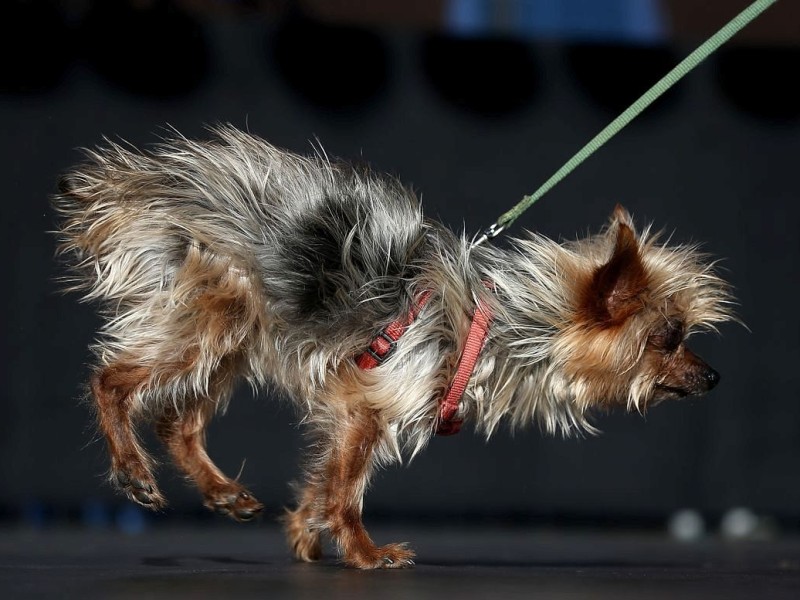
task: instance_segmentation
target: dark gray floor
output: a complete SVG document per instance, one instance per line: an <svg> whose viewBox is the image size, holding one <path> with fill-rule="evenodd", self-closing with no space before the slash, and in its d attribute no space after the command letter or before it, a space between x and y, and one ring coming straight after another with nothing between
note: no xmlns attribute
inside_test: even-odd
<svg viewBox="0 0 800 600"><path fill-rule="evenodd" d="M800 538L764 542L728 543L715 540L683 545L656 534L562 532L537 529L470 528L465 530L409 527L372 527L377 542L410 541L419 554L416 568L403 571L363 572L343 568L330 558L311 566L290 561L278 528L265 522L247 528L158 526L134 537L111 532L0 530L0 597L6 599L29 598L170 598L388 598L611 598L618 599L703 598L746 599L800 598Z"/></svg>

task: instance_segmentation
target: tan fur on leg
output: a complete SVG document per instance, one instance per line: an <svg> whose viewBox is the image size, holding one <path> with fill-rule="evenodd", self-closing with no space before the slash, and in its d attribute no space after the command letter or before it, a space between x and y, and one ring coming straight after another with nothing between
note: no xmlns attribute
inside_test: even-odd
<svg viewBox="0 0 800 600"><path fill-rule="evenodd" d="M412 565L414 553L402 544L391 544L378 548L370 538L362 522L362 511L363 497L374 462L374 452L382 435L382 425L375 411L353 408L337 427L337 435L325 466L325 510L326 526L337 545L344 561L351 566L363 569L386 568L400 568Z"/></svg>
<svg viewBox="0 0 800 600"><path fill-rule="evenodd" d="M311 562L319 559L322 554L319 523L320 499L321 486L316 477L310 476L300 495L297 509L293 510L287 509L282 519L289 546L295 558L305 562Z"/></svg>
<svg viewBox="0 0 800 600"><path fill-rule="evenodd" d="M165 500L158 490L151 471L152 461L138 443L134 429L134 419L137 414L137 404L133 398L134 393L150 377L150 371L145 367L124 363L116 363L101 370L92 377L91 388L96 403L99 427L105 436L111 459L110 478L113 484L126 494L132 500L151 509L161 509L165 504Z"/></svg>
<svg viewBox="0 0 800 600"><path fill-rule="evenodd" d="M214 410L214 405L206 400L191 408L187 407L180 413L169 411L159 421L157 428L158 434L166 446L175 463L189 479L195 483L205 498L204 506L221 514L225 514L238 521L249 521L263 510L263 505L247 490L239 483L226 477L208 456L205 446L205 430Z"/></svg>

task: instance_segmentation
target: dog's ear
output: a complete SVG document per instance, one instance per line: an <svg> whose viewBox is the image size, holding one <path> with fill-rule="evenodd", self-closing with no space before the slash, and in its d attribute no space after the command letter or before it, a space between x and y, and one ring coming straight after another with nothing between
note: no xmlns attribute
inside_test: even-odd
<svg viewBox="0 0 800 600"><path fill-rule="evenodd" d="M626 225L635 232L633 220L629 212L621 204L617 203L613 211L610 219L611 223L611 226L622 224Z"/></svg>
<svg viewBox="0 0 800 600"><path fill-rule="evenodd" d="M604 264L595 268L585 287L581 308L585 315L594 323L606 326L613 326L621 323L643 306L640 297L647 287L647 274L640 255L639 244L633 229L626 221L630 222L630 215L619 204L614 212L616 236L613 252L609 260Z"/></svg>

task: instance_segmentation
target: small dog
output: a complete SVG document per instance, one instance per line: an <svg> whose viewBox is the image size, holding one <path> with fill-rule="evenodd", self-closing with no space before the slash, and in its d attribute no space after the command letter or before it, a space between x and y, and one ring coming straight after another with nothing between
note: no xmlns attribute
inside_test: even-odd
<svg viewBox="0 0 800 600"><path fill-rule="evenodd" d="M419 451L435 432L453 433L465 419L489 436L504 419L514 428L536 421L548 432L591 432L590 409L622 406L640 411L662 400L704 393L715 386L719 375L684 345L689 333L732 319L730 289L696 247L661 245L648 229L637 235L629 214L619 205L602 233L563 245L531 233L508 247L476 246L423 216L416 196L396 180L319 156L307 158L284 152L249 134L222 125L209 141L192 141L177 135L144 154L112 143L88 153L87 162L64 176L53 202L60 216L60 253L70 255L74 273L68 286L101 303L106 321L94 350L98 362L89 381L100 429L109 445L111 482L135 502L157 510L165 504L152 474L154 464L137 440L135 424L147 417L180 470L197 485L208 507L244 522L263 509L252 493L220 471L206 455L204 431L215 412L224 411L236 382L245 377L253 387L271 383L292 395L313 438L296 509L285 512L285 529L294 557L309 562L321 557L320 534L332 536L346 565L367 569L413 565L413 552L403 544L374 545L361 522L362 498L373 469Z"/></svg>

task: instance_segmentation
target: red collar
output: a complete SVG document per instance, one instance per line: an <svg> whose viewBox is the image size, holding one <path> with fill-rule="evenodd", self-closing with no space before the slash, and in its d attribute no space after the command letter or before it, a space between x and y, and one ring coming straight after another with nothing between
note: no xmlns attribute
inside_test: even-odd
<svg viewBox="0 0 800 600"><path fill-rule="evenodd" d="M464 419L458 419L461 399L471 377L486 340L493 315L486 303L480 300L473 313L467 339L461 353L455 375L446 394L440 401L436 434L441 435L451 435L459 432ZM368 370L379 366L393 353L397 342L416 318L431 296L430 289L422 292L407 315L392 322L375 337L367 349L356 357L356 364L360 369Z"/></svg>

